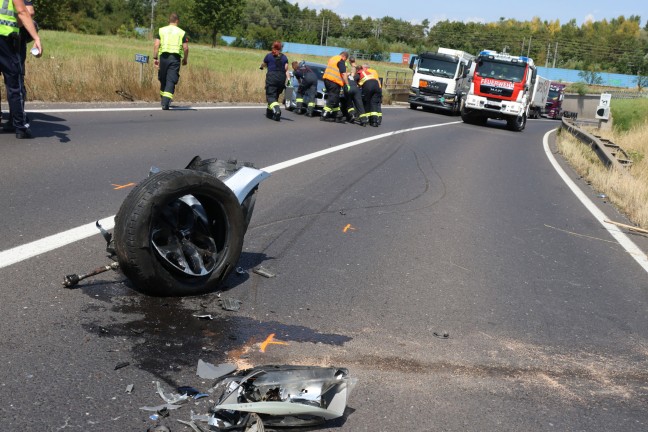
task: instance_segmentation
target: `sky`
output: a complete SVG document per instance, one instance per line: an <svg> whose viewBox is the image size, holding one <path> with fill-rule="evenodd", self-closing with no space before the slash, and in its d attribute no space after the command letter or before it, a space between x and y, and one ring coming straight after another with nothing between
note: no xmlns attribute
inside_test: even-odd
<svg viewBox="0 0 648 432"><path fill-rule="evenodd" d="M543 21L552 21L559 19L562 25L575 18L578 26L588 20L595 21L608 20L623 15L627 18L631 15L638 15L642 18L640 26L645 27L648 17L648 0L546 0L521 2L492 0L448 0L444 1L426 0L370 0L366 1L352 0L288 0L293 4L298 3L300 7L318 10L329 9L344 17L352 17L357 14L366 17L379 18L388 16L417 24L427 18L431 24L445 20L466 22L471 21L484 23L499 21L500 17L511 18L521 21L529 21L536 15Z"/></svg>

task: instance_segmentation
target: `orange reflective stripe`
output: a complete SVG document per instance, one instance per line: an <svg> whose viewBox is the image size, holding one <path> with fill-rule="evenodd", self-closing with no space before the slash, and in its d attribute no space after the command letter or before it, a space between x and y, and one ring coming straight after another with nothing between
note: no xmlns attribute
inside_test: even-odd
<svg viewBox="0 0 648 432"><path fill-rule="evenodd" d="M342 59L342 57L338 55L329 59L326 69L322 78L333 82L341 86L345 85L342 79L341 74L337 65Z"/></svg>

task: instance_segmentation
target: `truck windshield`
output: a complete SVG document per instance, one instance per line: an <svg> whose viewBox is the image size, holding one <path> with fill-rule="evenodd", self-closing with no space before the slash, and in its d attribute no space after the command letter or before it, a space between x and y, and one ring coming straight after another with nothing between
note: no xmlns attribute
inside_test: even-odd
<svg viewBox="0 0 648 432"><path fill-rule="evenodd" d="M435 58L425 57L421 57L419 62L418 69L419 73L427 74L441 77L450 78L454 78L457 67L458 62L454 62Z"/></svg>
<svg viewBox="0 0 648 432"><path fill-rule="evenodd" d="M551 89L549 92L548 96L548 100L557 100L561 91L557 90Z"/></svg>
<svg viewBox="0 0 648 432"><path fill-rule="evenodd" d="M486 78L491 78L505 80L515 82L520 82L524 79L524 75L526 68L526 63L519 63L501 62L484 59L478 63L475 73L477 75Z"/></svg>

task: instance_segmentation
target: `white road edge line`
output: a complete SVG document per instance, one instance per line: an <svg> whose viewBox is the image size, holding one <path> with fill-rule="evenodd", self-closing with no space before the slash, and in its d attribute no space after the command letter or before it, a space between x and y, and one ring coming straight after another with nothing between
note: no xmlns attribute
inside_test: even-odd
<svg viewBox="0 0 648 432"><path fill-rule="evenodd" d="M544 134L543 145L546 155L556 171L571 190L582 203L610 234L642 267L648 273L648 256L630 239L615 225L604 222L607 217L582 191L569 177L558 163L550 149L548 137L558 129L555 129Z"/></svg>
<svg viewBox="0 0 648 432"><path fill-rule="evenodd" d="M0 269L56 249L100 233L93 222L87 224L19 246L0 252ZM261 169L271 173L332 153L369 142L396 135L432 128L462 123L459 121L423 126L393 131L361 139L302 156ZM106 230L114 228L114 215L100 220L99 222Z"/></svg>

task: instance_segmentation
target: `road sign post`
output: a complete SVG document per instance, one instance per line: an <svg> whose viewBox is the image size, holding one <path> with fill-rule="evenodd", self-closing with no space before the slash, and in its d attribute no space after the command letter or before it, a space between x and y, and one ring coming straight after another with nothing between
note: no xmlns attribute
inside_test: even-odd
<svg viewBox="0 0 648 432"><path fill-rule="evenodd" d="M140 84L144 83L143 82L143 69L145 63L146 65L149 61L149 56L141 54L135 54L135 61L140 64Z"/></svg>
<svg viewBox="0 0 648 432"><path fill-rule="evenodd" d="M599 129L600 129L602 122L605 121L607 122L609 119L610 110L611 94L607 93L602 93L600 97L599 103L597 107L596 114L595 118L599 119Z"/></svg>

